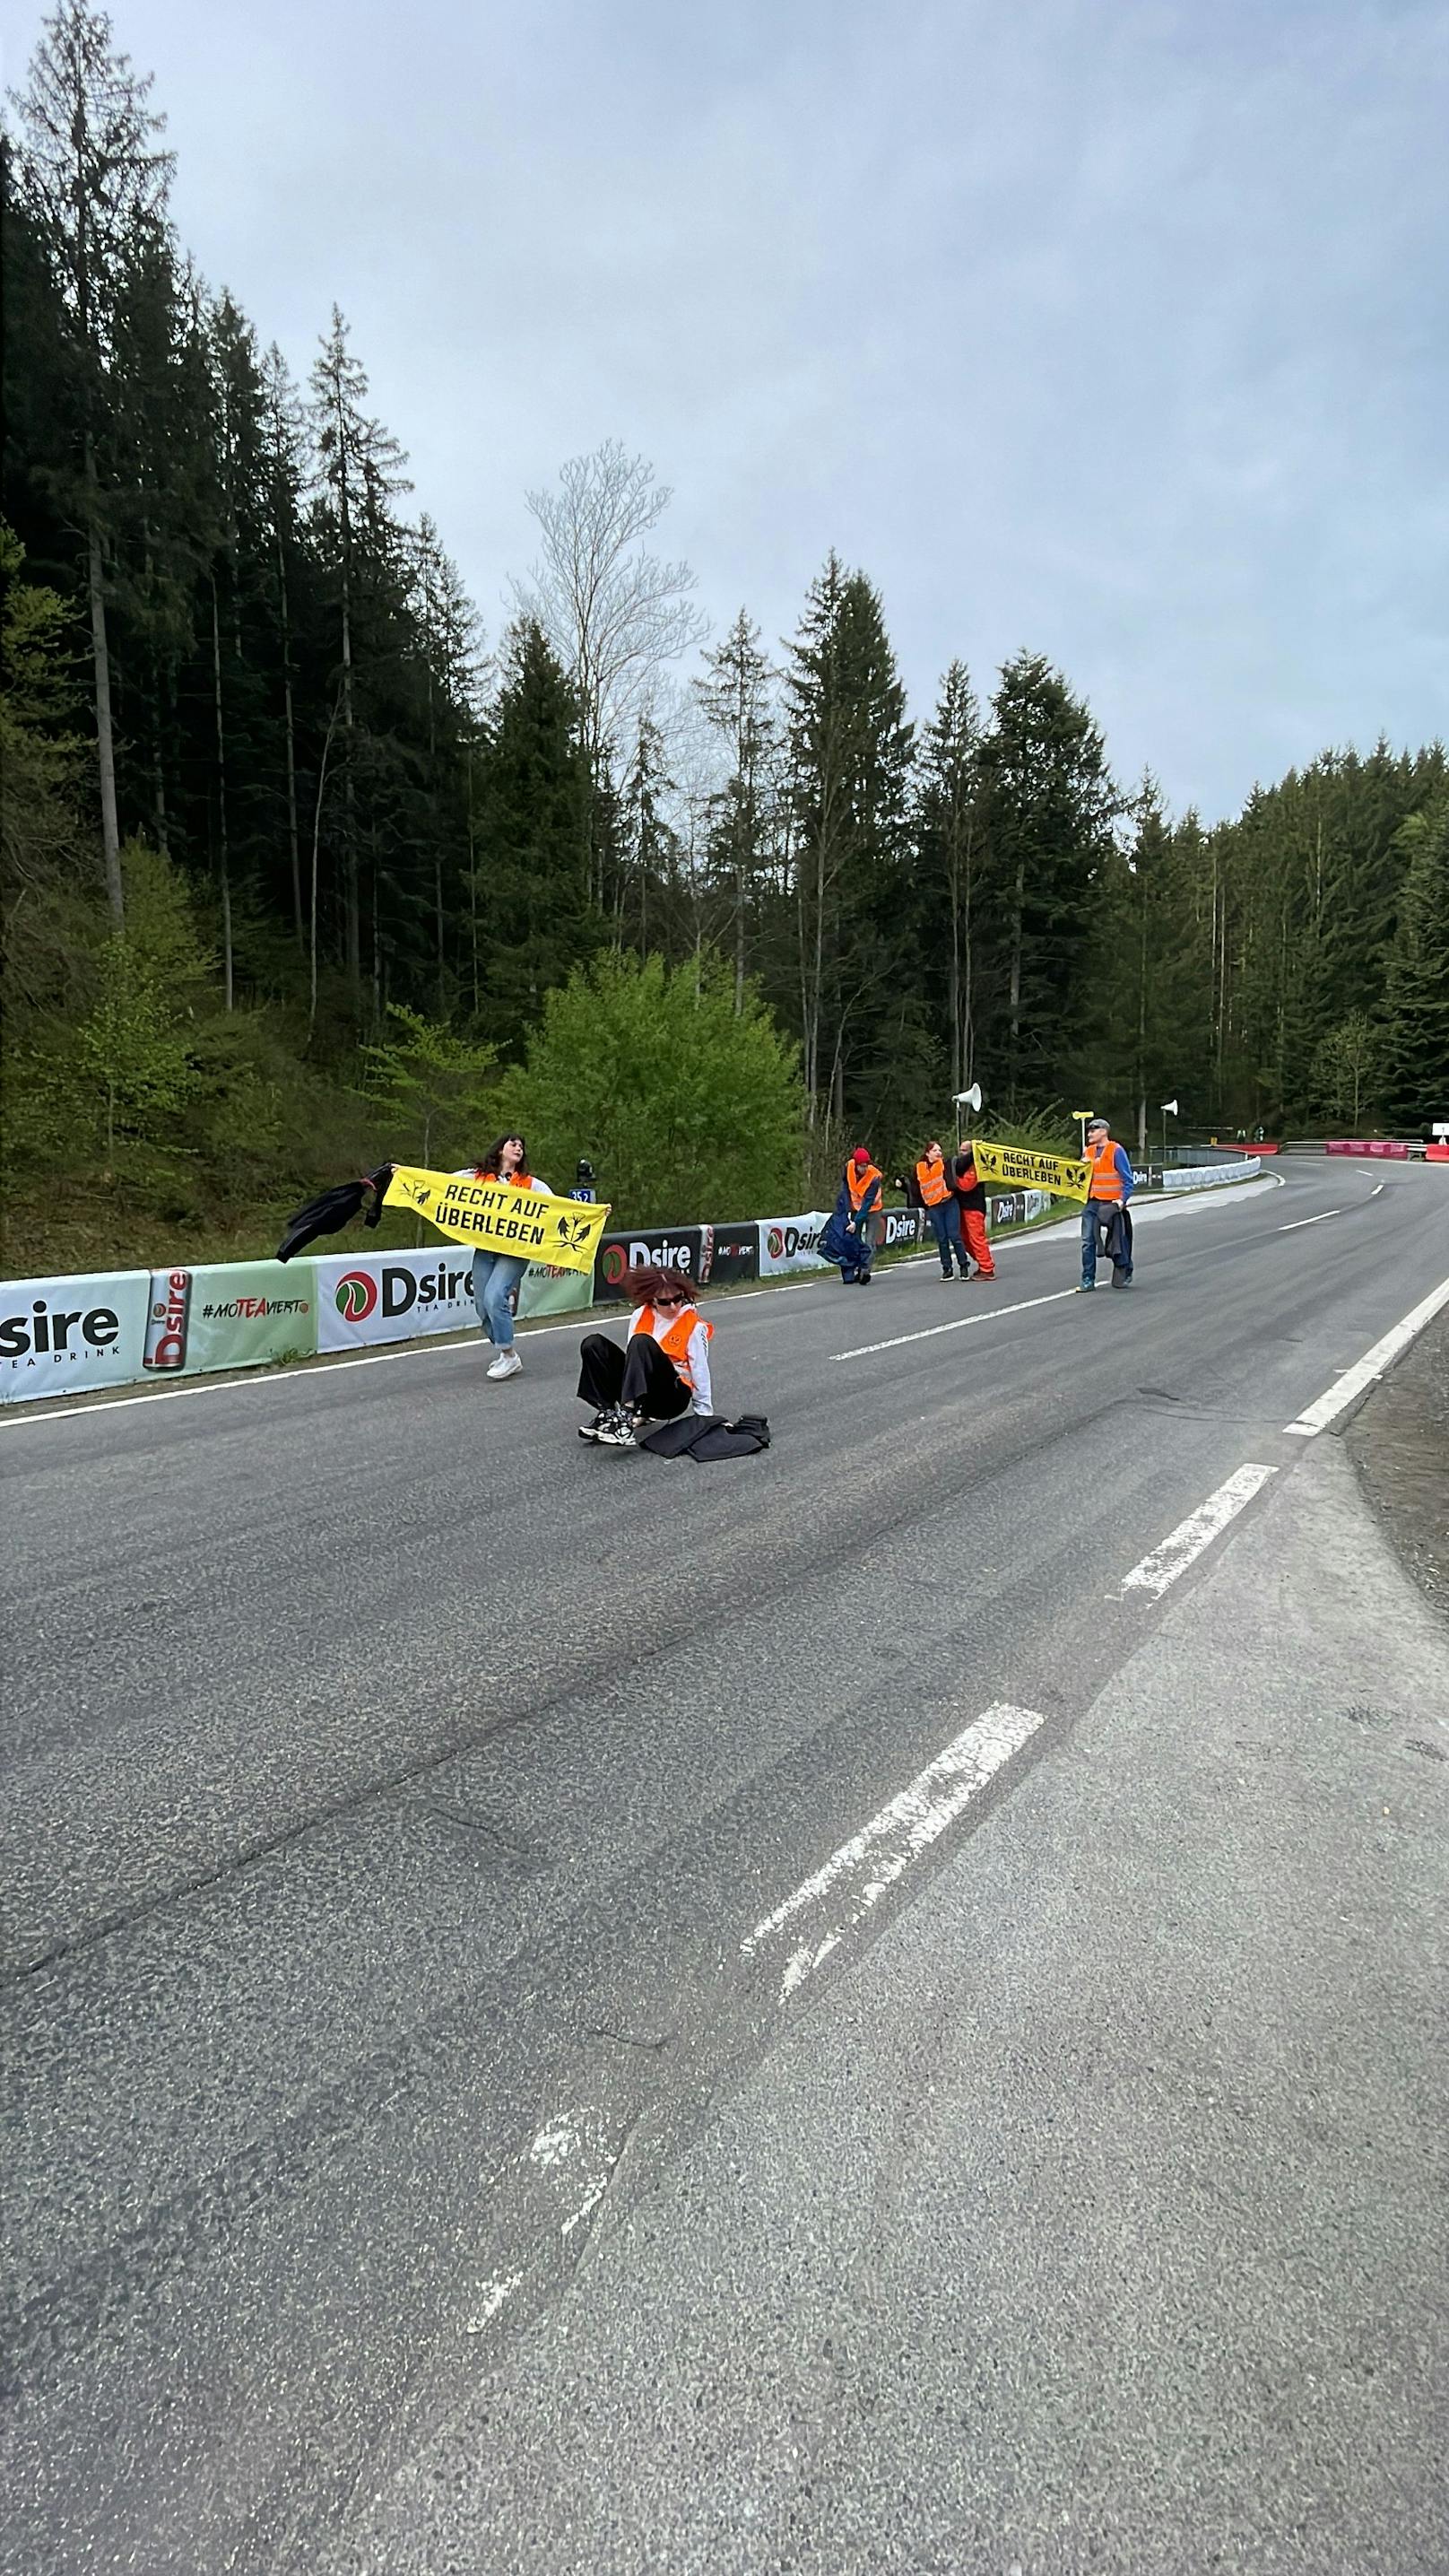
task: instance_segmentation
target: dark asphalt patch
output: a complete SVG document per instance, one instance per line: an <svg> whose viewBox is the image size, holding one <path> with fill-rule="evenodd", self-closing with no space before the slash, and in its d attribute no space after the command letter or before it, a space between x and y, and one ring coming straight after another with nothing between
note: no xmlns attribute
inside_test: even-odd
<svg viewBox="0 0 1449 2576"><path fill-rule="evenodd" d="M1406 1567L1435 1607L1449 1617L1449 1310L1443 1310L1349 1423L1344 1438L1364 1491Z"/></svg>

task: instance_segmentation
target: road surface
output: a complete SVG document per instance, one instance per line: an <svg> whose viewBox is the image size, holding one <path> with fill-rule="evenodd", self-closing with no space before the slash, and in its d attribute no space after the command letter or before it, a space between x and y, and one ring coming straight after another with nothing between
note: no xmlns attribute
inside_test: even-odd
<svg viewBox="0 0 1449 2576"><path fill-rule="evenodd" d="M1449 1175L1290 1165L1272 1182L1144 1212L1135 1288L1077 1298L1069 1234L1004 1245L994 1286L939 1286L931 1263L880 1276L864 1300L830 1280L716 1304L718 1397L772 1417L769 1454L707 1468L590 1451L574 1437L574 1328L528 1336L522 1378L493 1387L472 1344L4 1421L8 1701L0 1890L7 2211L4 2570L15 2575L671 2570L1179 2576L1198 2568L1441 2576L1448 2563L1446 2253L1449 1650L1364 1500L1327 1393L1449 1277Z"/></svg>

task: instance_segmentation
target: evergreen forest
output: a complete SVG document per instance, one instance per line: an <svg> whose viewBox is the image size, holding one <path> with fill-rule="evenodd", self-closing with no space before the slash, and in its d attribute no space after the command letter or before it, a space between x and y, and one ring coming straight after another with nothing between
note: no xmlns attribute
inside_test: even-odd
<svg viewBox="0 0 1449 2576"><path fill-rule="evenodd" d="M735 1217L813 1201L858 1134L890 1169L946 1124L952 1095L979 1081L999 1130L1070 1141L1073 1106L1101 1107L1128 1143L1159 1136L1159 1102L1178 1098L1181 1134L1420 1131L1449 1110L1449 787L1443 746L1393 747L1393 708L1366 709L1362 746L1324 748L1224 820L1169 812L1154 779L1121 780L1083 695L1028 642L991 675L950 664L933 707L908 708L880 590L844 553L822 563L787 640L765 636L745 603L724 632L707 631L693 571L666 551L667 486L618 440L561 466L541 458L531 567L490 567L514 614L486 635L396 435L374 412L365 357L341 311L323 314L305 379L176 237L164 119L91 0L61 0L7 112L4 154L3 851L7 1265L11 1272L268 1249L288 1205L388 1152L455 1163L519 1119L555 1187L586 1154L627 1222Z"/></svg>

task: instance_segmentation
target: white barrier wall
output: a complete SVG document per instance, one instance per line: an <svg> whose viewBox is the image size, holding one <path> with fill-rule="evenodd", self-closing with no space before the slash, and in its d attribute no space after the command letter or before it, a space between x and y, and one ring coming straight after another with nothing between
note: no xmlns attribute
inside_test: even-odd
<svg viewBox="0 0 1449 2576"><path fill-rule="evenodd" d="M308 1256L287 1265L266 1261L0 1282L0 1403L36 1400L167 1376L233 1370L469 1329L477 1322L470 1290L472 1252L446 1243L417 1250ZM751 1233L757 1231L759 1277L827 1270L817 1246L829 1212L817 1210L721 1230L730 1239L711 1252L753 1256ZM593 1302L594 1277L530 1266L519 1288L520 1317L581 1312ZM919 1210L882 1210L881 1248L894 1251L922 1240L925 1228ZM641 1236L640 1252L650 1258L677 1257L711 1229L683 1229L682 1244ZM1031 1214L1048 1202L1028 1191L995 1202L996 1223ZM1213 1170L1215 1181L1258 1166L1255 1162ZM754 1275L741 1265L723 1276ZM1201 1176L1184 1173L1177 1187Z"/></svg>
<svg viewBox="0 0 1449 2576"><path fill-rule="evenodd" d="M829 1267L818 1252L819 1237L829 1220L827 1211L815 1211L799 1215L759 1221L759 1275L765 1277Z"/></svg>
<svg viewBox="0 0 1449 2576"><path fill-rule="evenodd" d="M477 1326L478 1317L470 1289L473 1255L468 1248L444 1243L418 1250L322 1257L293 1266L316 1272L317 1350L329 1353L444 1334ZM591 1275L530 1265L520 1282L517 1311L521 1319L580 1311L592 1303Z"/></svg>
<svg viewBox="0 0 1449 2576"><path fill-rule="evenodd" d="M1163 1171L1161 1185L1164 1191L1169 1192L1225 1185L1256 1176L1261 1172L1261 1157L1253 1156L1234 1163L1168 1168Z"/></svg>
<svg viewBox="0 0 1449 2576"><path fill-rule="evenodd" d="M308 1264L317 1278L318 1352L332 1353L463 1329L477 1320L470 1289L472 1253L464 1247L442 1244L420 1250L319 1257Z"/></svg>
<svg viewBox="0 0 1449 2576"><path fill-rule="evenodd" d="M37 1400L131 1382L142 1375L151 1285L150 1271L136 1271L55 1277L0 1283L0 1402Z"/></svg>

